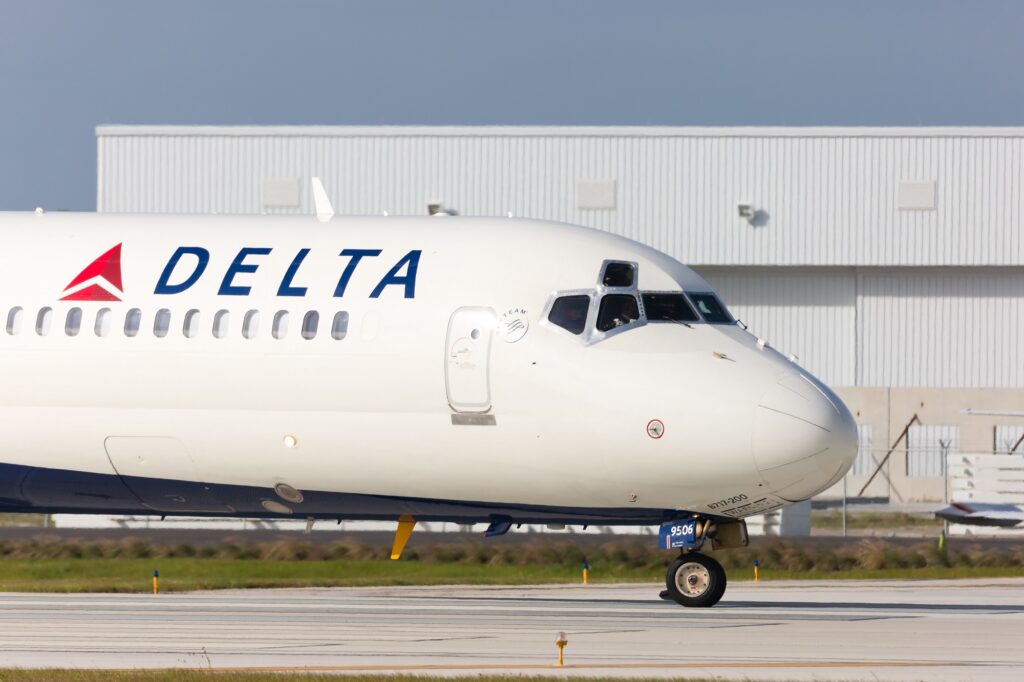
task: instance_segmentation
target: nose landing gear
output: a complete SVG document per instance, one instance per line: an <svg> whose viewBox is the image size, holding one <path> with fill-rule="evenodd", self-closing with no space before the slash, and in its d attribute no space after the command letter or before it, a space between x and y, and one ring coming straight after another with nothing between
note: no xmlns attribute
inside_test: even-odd
<svg viewBox="0 0 1024 682"><path fill-rule="evenodd" d="M684 552L668 566L666 578L666 591L662 593L663 598L668 598L685 607L709 607L718 603L726 591L727 580L725 571L719 562L709 556L696 552Z"/></svg>
<svg viewBox="0 0 1024 682"><path fill-rule="evenodd" d="M679 548L682 553L668 565L666 577L666 589L660 595L662 599L671 600L685 607L708 607L716 605L725 593L727 582L725 570L718 561L698 551L710 540L713 549L747 546L748 536L744 520L710 520L692 516L690 520L664 523L659 533L659 545L666 549Z"/></svg>

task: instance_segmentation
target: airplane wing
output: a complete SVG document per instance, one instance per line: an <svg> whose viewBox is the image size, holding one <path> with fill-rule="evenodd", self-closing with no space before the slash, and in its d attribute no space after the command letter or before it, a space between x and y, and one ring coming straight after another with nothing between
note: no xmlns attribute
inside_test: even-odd
<svg viewBox="0 0 1024 682"><path fill-rule="evenodd" d="M949 506L935 512L936 518L959 524L982 526L1005 527L1014 527L1024 522L1024 509L1014 504L988 503L964 503L954 502Z"/></svg>

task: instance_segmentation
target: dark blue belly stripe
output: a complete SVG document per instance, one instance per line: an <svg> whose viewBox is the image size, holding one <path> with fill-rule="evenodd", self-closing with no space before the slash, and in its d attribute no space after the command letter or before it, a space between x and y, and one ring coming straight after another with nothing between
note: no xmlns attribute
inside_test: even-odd
<svg viewBox="0 0 1024 682"><path fill-rule="evenodd" d="M668 509L567 507L469 502L303 490L301 503L290 502L279 497L272 488L223 484L211 484L165 479L130 477L0 463L0 512L177 515L260 518L303 518L365 520L393 520L406 513L421 521L443 521L466 523L510 520L515 523L555 523L613 525L650 525L687 516L684 512ZM292 509L292 514L270 511L262 504L270 500Z"/></svg>

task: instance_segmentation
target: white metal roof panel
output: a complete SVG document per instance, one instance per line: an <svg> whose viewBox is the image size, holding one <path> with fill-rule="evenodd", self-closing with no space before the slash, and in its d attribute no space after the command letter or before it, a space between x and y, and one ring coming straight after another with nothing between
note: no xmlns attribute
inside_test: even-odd
<svg viewBox="0 0 1024 682"><path fill-rule="evenodd" d="M131 136L254 136L315 137L460 136L573 137L1024 137L1024 127L933 126L927 127L815 126L790 127L774 126L747 126L725 127L702 126L399 126L275 125L239 126L105 124L96 126L96 137Z"/></svg>

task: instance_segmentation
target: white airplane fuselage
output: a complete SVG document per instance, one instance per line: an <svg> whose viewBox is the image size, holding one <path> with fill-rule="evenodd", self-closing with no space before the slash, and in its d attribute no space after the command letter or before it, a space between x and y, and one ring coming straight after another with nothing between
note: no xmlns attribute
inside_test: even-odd
<svg viewBox="0 0 1024 682"><path fill-rule="evenodd" d="M643 294L712 293L711 287L692 270L652 248L588 228L530 220L459 218L336 218L322 224L311 218L0 213L0 435L0 510L378 519L411 515L420 520L649 524L690 515L740 519L807 498L831 485L848 471L856 451L856 425L842 401L810 374L733 322L653 320L645 312ZM579 334L551 321L556 300L576 295L591 301ZM634 296L640 313L604 321L597 327L604 295ZM630 286L605 286L608 262L633 271Z"/></svg>

